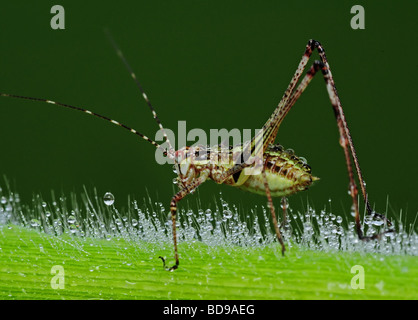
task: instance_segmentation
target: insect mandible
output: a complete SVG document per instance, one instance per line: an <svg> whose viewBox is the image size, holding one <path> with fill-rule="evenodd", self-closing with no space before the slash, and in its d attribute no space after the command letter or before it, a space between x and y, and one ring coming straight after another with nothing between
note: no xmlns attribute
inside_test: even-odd
<svg viewBox="0 0 418 320"><path fill-rule="evenodd" d="M176 150L172 146L155 110L132 69L111 36L107 33L109 40L135 82L161 130L168 148L164 148L153 140L132 128L109 118L86 109L42 98L34 98L0 92L0 96L43 102L83 112L110 122L127 130L161 150L165 156L174 161L179 190L172 198L170 204L175 263L170 267L166 267L166 260L161 257L165 269L172 271L178 268L179 262L176 227L177 203L207 180L212 180L219 184L226 184L251 192L266 195L277 239L281 246L283 256L285 251L285 245L277 220L272 197L285 197L302 190L306 190L317 178L312 175L310 166L302 159L289 150L284 150L282 146L274 144L280 124L314 77L318 72L322 73L337 123L340 137L339 142L344 151L349 180L349 193L351 197L357 235L362 240L368 240L379 239L383 233L394 231L389 229L385 232L368 237L363 234L360 218L358 199L358 190L355 178L355 172L360 184L360 189L366 208L367 214L384 220L388 228L393 224L383 215L375 212L371 208L366 190L366 184L363 178L356 152L323 46L318 41L309 40L298 66L284 94L277 107L258 133L251 140L244 144L225 148L221 146L208 146L186 147ZM302 75L314 50L317 50L320 59L314 61L301 80ZM245 171L258 167L258 171Z"/></svg>

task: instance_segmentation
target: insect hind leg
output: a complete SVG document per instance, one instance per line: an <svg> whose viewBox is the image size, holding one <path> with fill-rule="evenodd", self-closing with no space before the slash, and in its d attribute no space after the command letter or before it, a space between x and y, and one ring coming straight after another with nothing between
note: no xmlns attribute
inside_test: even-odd
<svg viewBox="0 0 418 320"><path fill-rule="evenodd" d="M374 235L369 237L364 235L361 226L358 204L358 191L354 176L353 168L351 159L353 159L364 201L365 201L367 214L380 218L390 227L392 224L385 216L372 210L369 202L364 180L361 171L355 149L342 107L325 53L324 49L320 43L314 40L310 40L307 46L307 51L309 56L315 48L317 49L321 60L315 61L298 86L292 93L288 102L282 110L282 116L284 117L294 104L309 84L312 79L319 70L322 72L327 88L329 96L334 112L340 134L340 144L344 151L350 184L350 194L352 198L353 207L355 214L356 231L360 239L367 240L378 239L383 234L394 231L390 229L380 234Z"/></svg>

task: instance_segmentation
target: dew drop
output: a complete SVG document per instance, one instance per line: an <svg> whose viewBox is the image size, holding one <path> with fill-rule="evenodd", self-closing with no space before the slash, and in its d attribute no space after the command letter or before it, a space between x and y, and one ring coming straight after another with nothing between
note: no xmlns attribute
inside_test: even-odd
<svg viewBox="0 0 418 320"><path fill-rule="evenodd" d="M303 157L299 157L299 159L303 164L307 164L307 159Z"/></svg>
<svg viewBox="0 0 418 320"><path fill-rule="evenodd" d="M232 218L232 212L228 209L227 209L223 211L223 216L225 219L229 219Z"/></svg>
<svg viewBox="0 0 418 320"><path fill-rule="evenodd" d="M73 224L72 223L69 227L69 229L72 234L76 233L77 229L77 227Z"/></svg>
<svg viewBox="0 0 418 320"><path fill-rule="evenodd" d="M285 150L285 153L289 154L287 155L290 156L294 155L294 153L295 153L293 149L289 148L290 149Z"/></svg>
<svg viewBox="0 0 418 320"><path fill-rule="evenodd" d="M282 209L287 209L288 207L288 202L286 198L282 198L280 206Z"/></svg>
<svg viewBox="0 0 418 320"><path fill-rule="evenodd" d="M373 218L370 216L366 216L364 220L364 223L368 225L371 225L373 221L372 222Z"/></svg>
<svg viewBox="0 0 418 320"><path fill-rule="evenodd" d="M31 219L30 223L32 227L39 227L41 224L39 220L35 219Z"/></svg>
<svg viewBox="0 0 418 320"><path fill-rule="evenodd" d="M74 224L76 222L76 218L72 215L71 214L68 218L67 222L71 224Z"/></svg>
<svg viewBox="0 0 418 320"><path fill-rule="evenodd" d="M104 199L103 197L104 203L108 206L110 206L114 204L115 199L113 194L109 192L107 192L106 194L105 192Z"/></svg>
<svg viewBox="0 0 418 320"><path fill-rule="evenodd" d="M356 215L356 210L354 204L351 208L350 213L352 217L355 217Z"/></svg>
<svg viewBox="0 0 418 320"><path fill-rule="evenodd" d="M371 223L375 226L380 226L384 224L384 221L380 220L375 220Z"/></svg>

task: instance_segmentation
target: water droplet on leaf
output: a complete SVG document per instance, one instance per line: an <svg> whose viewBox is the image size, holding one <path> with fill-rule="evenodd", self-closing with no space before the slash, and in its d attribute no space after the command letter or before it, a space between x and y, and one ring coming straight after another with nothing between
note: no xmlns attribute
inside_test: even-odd
<svg viewBox="0 0 418 320"><path fill-rule="evenodd" d="M113 194L109 192L107 192L106 194L105 192L104 199L103 197L104 203L108 206L110 206L114 204L115 199Z"/></svg>
<svg viewBox="0 0 418 320"><path fill-rule="evenodd" d="M39 220L35 219L31 219L30 223L32 227L38 227L42 224L41 223Z"/></svg>

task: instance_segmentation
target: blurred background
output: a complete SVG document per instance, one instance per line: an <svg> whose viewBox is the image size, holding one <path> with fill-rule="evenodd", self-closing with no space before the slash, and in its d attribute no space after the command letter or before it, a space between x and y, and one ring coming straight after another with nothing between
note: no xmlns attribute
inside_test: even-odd
<svg viewBox="0 0 418 320"><path fill-rule="evenodd" d="M265 1L261 4L249 1L125 1L112 4L96 1L59 1L65 10L65 30L53 30L50 26L52 1L10 1L3 4L0 13L0 92L44 98L86 108L117 120L153 138L158 128L134 83L105 36L102 29L109 28L141 82L165 127L177 131L177 121L187 121L187 128L216 129L256 129L261 127L276 107L299 62L308 39L314 38L322 43L326 51L366 181L371 203L379 212L385 212L389 201L389 215L393 217L393 212L412 223L418 211L417 182L417 79L417 1L359 1L320 1L292 4L287 1ZM149 194L152 200L168 206L174 191L172 165L159 166L155 161L155 149L128 132L98 119L51 105L1 97L0 102L0 173L7 177L24 202L29 202L33 194L40 193L47 199L51 191L69 193L97 189L99 196L111 191L116 197L116 206L127 206L129 196L141 201ZM303 209L309 203L319 211L331 202L334 214L349 214L351 202L347 193L348 181L343 151L339 145L337 127L323 78L317 76L283 122L276 141L307 159L315 175L321 178L311 189L288 198L292 208ZM224 199L244 210L265 204L267 198L208 182L180 205L211 207L221 191ZM365 30L353 30L349 24L353 16L349 10L358 3L365 8Z"/></svg>

